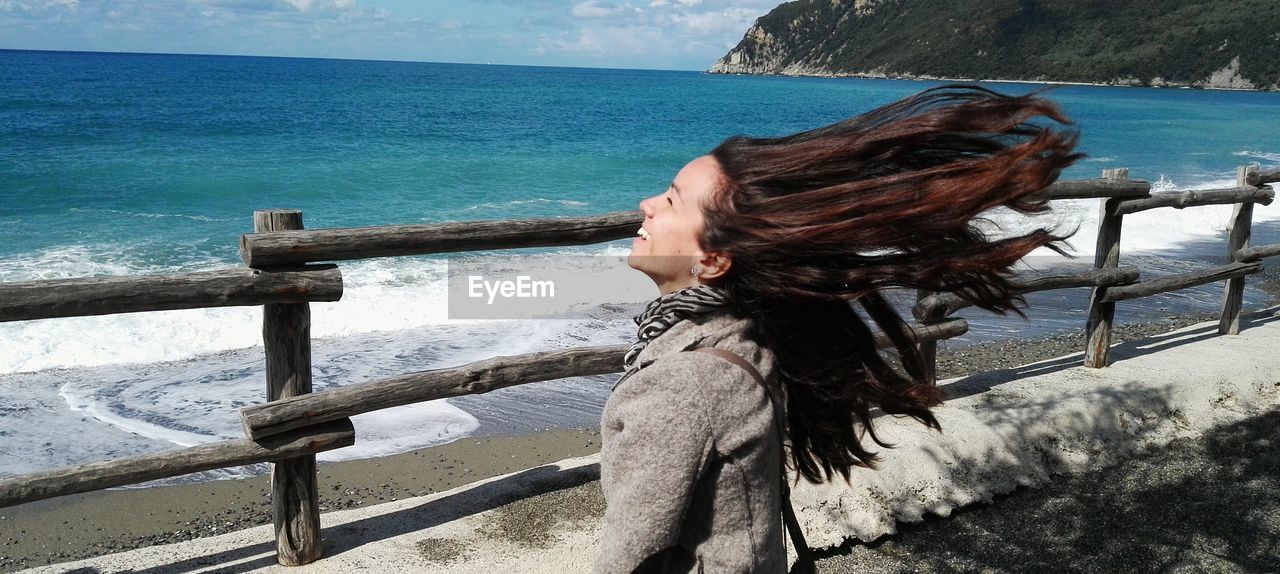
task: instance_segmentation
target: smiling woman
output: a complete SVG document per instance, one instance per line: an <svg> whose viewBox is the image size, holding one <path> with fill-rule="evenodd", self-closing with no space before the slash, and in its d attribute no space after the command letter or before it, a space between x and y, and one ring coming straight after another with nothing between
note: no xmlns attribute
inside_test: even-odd
<svg viewBox="0 0 1280 574"><path fill-rule="evenodd" d="M713 256L705 262L700 261L699 237L705 225L702 206L706 204L720 178L720 171L715 159L710 156L703 156L692 161L679 172L669 188L660 195L649 198L639 204L646 218L633 243L627 264L649 276L657 285L662 295L695 285L699 275L708 280L718 277L727 269L727 259Z"/></svg>
<svg viewBox="0 0 1280 574"><path fill-rule="evenodd" d="M1018 309L1008 281L1010 266L1039 246L1057 249L1062 237L1044 229L991 241L972 223L980 213L1001 206L1026 214L1047 211L1045 200L1036 196L1076 159L1074 134L1053 131L1051 122L1069 123L1055 104L1034 94L1012 98L978 86L940 86L834 125L779 138L733 137L681 169L669 189L640 203L645 217L627 263L652 278L661 293L636 320L640 328L603 415L602 481L607 502L606 528L598 572L662 571L773 572L786 570L782 516L792 532L803 566L812 567L787 500L784 464L813 483L848 475L852 466L873 466L877 456L861 443L862 435L884 448L871 423L870 409L913 417L932 428L940 428L930 409L941 402L940 390L923 382L921 361L901 318L879 292L892 286L948 292L963 288L976 306L1000 312ZM850 303L855 300L890 338L898 351L900 368L887 363L875 350L872 332Z"/></svg>

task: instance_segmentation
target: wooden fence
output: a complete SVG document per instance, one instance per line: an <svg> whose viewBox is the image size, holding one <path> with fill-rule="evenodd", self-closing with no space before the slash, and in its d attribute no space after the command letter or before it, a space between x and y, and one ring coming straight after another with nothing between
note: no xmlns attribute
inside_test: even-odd
<svg viewBox="0 0 1280 574"><path fill-rule="evenodd" d="M254 232L241 237L241 255L247 267L176 275L74 279L0 284L0 322L78 316L226 306L262 306L267 403L241 409L246 437L182 449L0 479L0 507L214 469L273 461L272 498L279 563L286 565L307 564L321 556L315 453L355 444L352 415L408 404L569 377L620 372L626 345L600 346L486 359L457 367L417 372L311 394L310 301L338 301L342 294L342 276L337 266L318 262L463 251L589 244L631 237L643 219L641 212L617 212L594 217L304 230L300 211L255 211ZM1092 286L1084 364L1091 367L1105 367L1116 302L1226 280L1219 333L1238 334L1244 276L1263 270L1261 259L1280 254L1280 245L1248 246L1253 204L1270 204L1275 192L1265 184L1280 182L1280 170L1239 167L1236 187L1215 190L1151 193L1149 183L1127 179L1127 169L1105 170L1103 179L1059 181L1043 192L1050 200L1102 198L1094 269L1088 272L1027 274L1014 277L1019 293ZM1215 204L1234 204L1224 265L1140 283L1138 268L1118 266L1123 215L1156 208L1183 208ZM968 322L950 316L969 303L958 293L919 293L912 334L932 371L937 341L965 334ZM876 343L884 349L892 343L880 335Z"/></svg>

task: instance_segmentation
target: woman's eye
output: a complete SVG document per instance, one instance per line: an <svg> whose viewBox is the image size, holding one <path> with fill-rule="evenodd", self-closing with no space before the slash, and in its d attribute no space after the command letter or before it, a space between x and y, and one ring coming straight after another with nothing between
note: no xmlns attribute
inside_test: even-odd
<svg viewBox="0 0 1280 574"><path fill-rule="evenodd" d="M666 198L669 204L669 205L673 205L673 203L672 199L668 196Z"/></svg>

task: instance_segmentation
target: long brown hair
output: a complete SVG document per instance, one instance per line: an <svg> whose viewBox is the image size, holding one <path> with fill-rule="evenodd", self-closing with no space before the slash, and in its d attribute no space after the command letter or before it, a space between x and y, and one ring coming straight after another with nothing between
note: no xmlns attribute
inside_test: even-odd
<svg viewBox="0 0 1280 574"><path fill-rule="evenodd" d="M911 416L934 428L941 428L929 409L941 402L941 390L922 381L922 361L903 320L879 291L895 287L959 292L979 307L998 312L1015 311L1025 302L1010 291L1010 266L1042 245L1062 253L1057 243L1066 238L1042 227L1021 235L989 239L973 222L982 212L1002 206L1030 215L1048 210L1042 191L1083 154L1073 152L1077 134L1053 130L1053 123L1071 123L1055 104L1034 94L1011 97L976 85L939 86L833 125L778 138L731 137L711 151L724 176L704 211L706 226L701 239L705 250L730 254L734 263L722 282L738 312L754 319L757 337L775 353L787 399L792 464L802 476L816 483L838 473L847 480L852 466L872 467L877 457L860 443L861 431L884 448L872 425L870 407L878 407L885 413ZM902 369L895 368L875 351L872 331L849 302L858 300L869 318L893 340Z"/></svg>

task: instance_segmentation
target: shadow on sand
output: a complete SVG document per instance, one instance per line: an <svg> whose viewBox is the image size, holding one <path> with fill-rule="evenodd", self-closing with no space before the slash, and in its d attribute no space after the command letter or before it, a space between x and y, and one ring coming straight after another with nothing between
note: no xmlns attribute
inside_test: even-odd
<svg viewBox="0 0 1280 574"><path fill-rule="evenodd" d="M962 378L944 387L947 400L965 397L989 391L1002 384L1028 377L1060 372L1083 364L1085 354L1081 351L1067 356L1017 367L987 371ZM1108 356L1108 365L1121 361L1171 349L1220 336L1215 323L1175 333L1171 333L1115 344L1111 347ZM1280 306L1274 306L1241 315L1241 331L1280 321Z"/></svg>
<svg viewBox="0 0 1280 574"><path fill-rule="evenodd" d="M876 571L881 572L1280 572L1280 486L1279 409L1243 421L1217 427L1194 439L1180 439L1159 450L1139 455L1103 471L1066 477L1038 490L1021 489L990 504L957 511L949 518L930 517L921 523L901 526L899 533L868 544L850 544L826 553L820 572Z"/></svg>
<svg viewBox="0 0 1280 574"><path fill-rule="evenodd" d="M397 511L322 528L324 557L332 557L369 543L424 529L503 506L516 501L581 485L599 479L599 464L591 464L565 470L551 464L534 468L469 488L460 492ZM152 567L127 570L133 574L174 574L198 571L210 574L238 574L276 565L276 542L272 540ZM67 574L100 574L99 568L87 567L67 571Z"/></svg>

